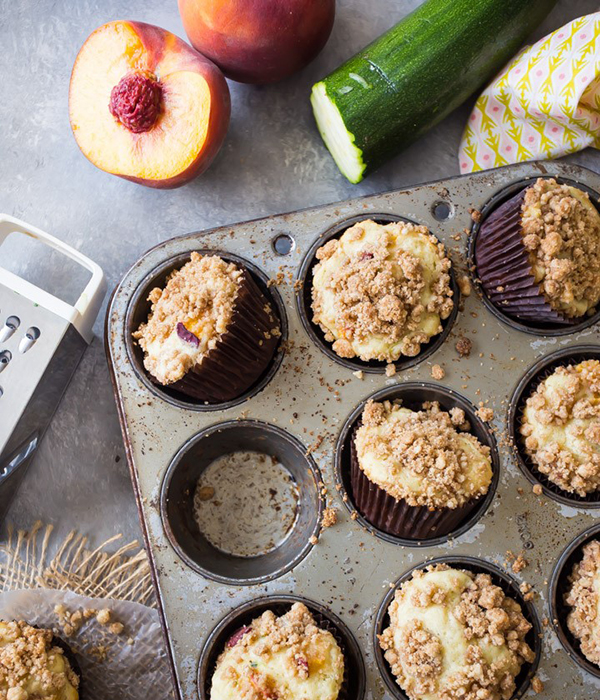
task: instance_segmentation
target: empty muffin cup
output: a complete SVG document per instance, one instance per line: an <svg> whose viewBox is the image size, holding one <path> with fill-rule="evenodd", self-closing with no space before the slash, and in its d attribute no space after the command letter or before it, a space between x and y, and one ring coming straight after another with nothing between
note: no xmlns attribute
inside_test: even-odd
<svg viewBox="0 0 600 700"><path fill-rule="evenodd" d="M525 662L515 680L516 689L510 700L517 700L525 695L538 668L541 655L541 626L534 606L530 601L526 601L517 584L509 575L494 565L482 559L466 556L442 556L413 566L397 580L386 594L377 611L373 632L373 643L376 663L387 689L396 700L411 700L398 683L379 643L379 638L390 623L389 608L399 587L413 576L414 572L432 566L444 564L456 569L462 569L475 574L489 574L493 584L501 588L505 595L519 603L524 617L532 626L524 640L534 652L535 658L531 663Z"/></svg>
<svg viewBox="0 0 600 700"><path fill-rule="evenodd" d="M577 364L586 360L600 360L600 347L592 345L583 345L564 348L541 358L528 370L516 386L510 402L508 420L509 435L519 468L531 484L541 486L544 495L562 504L583 508L600 508L600 490L583 496L562 489L538 469L525 447L525 440L520 431L523 421L523 413L527 400L535 391L541 382L547 378L559 367Z"/></svg>
<svg viewBox="0 0 600 700"><path fill-rule="evenodd" d="M488 427L476 414L474 408L464 397L444 387L424 382L409 382L380 390L363 401L346 420L339 437L335 457L336 478L347 494L346 505L362 525L384 540L407 546L432 546L460 536L477 523L488 509L494 497L499 477L499 460L496 443ZM437 402L442 410L448 412L455 407L463 410L470 427L466 432L476 437L481 444L489 448L492 474L491 481L486 494L471 500L457 508L431 509L425 506L410 506L405 501L396 499L370 480L359 466L354 444L354 439L365 405L370 400L377 402L400 400L402 407L415 411L421 410L426 402Z"/></svg>
<svg viewBox="0 0 600 700"><path fill-rule="evenodd" d="M565 597L570 585L569 579L575 565L582 561L583 554L582 549L591 541L600 539L600 522L589 528L576 537L565 549L560 556L553 570L549 585L549 598L550 618L555 632L562 646L572 660L581 668L595 677L600 679L600 666L593 663L582 653L580 643L568 628L567 619L571 607L565 603Z"/></svg>
<svg viewBox="0 0 600 700"><path fill-rule="evenodd" d="M180 255L161 265L145 278L132 297L127 313L128 350L134 369L142 381L152 392L181 407L209 410L231 407L256 394L267 385L281 363L283 355L283 341L287 336L287 322L283 303L277 291L268 287L268 279L257 267L233 254L221 251L201 250ZM169 383L160 383L144 366L145 353L134 338L141 325L147 322L151 313L150 291L164 288L170 276L188 263L193 252L197 252L200 256L217 256L226 262L235 264L242 274L237 284L237 292L230 320L214 346L205 353L200 362L191 367L180 379ZM196 347L199 339L181 323L177 323L177 336Z"/></svg>
<svg viewBox="0 0 600 700"><path fill-rule="evenodd" d="M398 222L404 222L415 225L413 221L396 215L365 212L361 215L349 218L337 224L318 237L308 251L298 272L296 283L296 304L303 326L314 344L318 346L328 357L337 363L353 371L361 370L368 373L385 373L387 364L393 364L398 371L415 366L429 357L440 348L449 334L458 314L460 292L454 274L453 265L448 271L452 293L453 307L448 317L441 321L442 331L434 336L426 343L422 344L420 352L414 356L403 355L393 363L374 360L366 361L356 357L350 359L341 357L332 349L332 343L326 340L324 330L313 319L312 299L313 271L319 261L316 257L317 250L331 240L340 238L344 232L359 222L369 219L380 225Z"/></svg>
<svg viewBox="0 0 600 700"><path fill-rule="evenodd" d="M162 522L168 538L176 552L187 565L207 578L234 585L249 585L271 580L284 574L298 564L312 548L311 539L318 533L322 509L319 485L321 478L315 463L298 440L279 428L260 422L239 420L214 425L198 434L181 447L169 465L162 484L160 502Z"/></svg>
<svg viewBox="0 0 600 700"><path fill-rule="evenodd" d="M227 643L235 633L269 610L278 616L287 613L295 602L302 602L312 614L318 627L328 631L333 635L343 654L344 660L344 677L338 700L364 700L366 685L366 679L364 661L359 647L353 635L341 619L324 606L304 598L292 595L282 595L259 598L246 603L227 614L211 632L201 652L198 670L198 689L201 700L211 700L210 691L212 678L219 655L224 651Z"/></svg>
<svg viewBox="0 0 600 700"><path fill-rule="evenodd" d="M528 250L523 243L523 233L521 221L521 210L527 188L535 184L537 177L514 183L497 194L483 207L480 219L473 224L469 245L469 257L474 267L475 282L482 292L484 303L502 321L519 330L544 336L565 335L588 327L600 319L600 312L571 318L554 308L544 294L534 276ZM555 178L558 183L574 187L590 195L590 201L597 207L597 193L582 185L560 178Z"/></svg>

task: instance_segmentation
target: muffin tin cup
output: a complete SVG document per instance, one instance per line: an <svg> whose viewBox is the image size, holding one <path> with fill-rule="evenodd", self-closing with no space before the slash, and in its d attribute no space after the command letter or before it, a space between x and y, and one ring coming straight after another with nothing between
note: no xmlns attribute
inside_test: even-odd
<svg viewBox="0 0 600 700"><path fill-rule="evenodd" d="M240 586L258 584L281 576L299 563L312 548L311 539L318 534L322 511L320 492L321 476L314 462L302 444L280 428L256 421L235 420L212 426L196 435L179 450L168 467L162 485L160 499L160 512L166 535L180 558L190 567L207 578L223 583ZM201 531L194 517L194 495L198 479L206 468L219 457L239 451L255 451L274 457L286 468L296 485L299 497L294 525L283 541L265 553L251 556L235 556L213 546Z"/></svg>
<svg viewBox="0 0 600 700"><path fill-rule="evenodd" d="M473 224L469 244L469 257L472 263L475 284L480 290L485 304L496 317L515 329L540 336L561 336L585 329L600 320L600 311L580 319L570 319L553 309L542 293L533 276L528 252L523 245L521 229L521 210L525 189L534 183L537 177L512 184L495 195L482 209L480 221ZM598 193L583 185L560 177L554 177L559 183L573 186L588 193L592 202L598 207Z"/></svg>
<svg viewBox="0 0 600 700"><path fill-rule="evenodd" d="M417 223L409 219L391 214L369 214L351 217L337 224L318 237L306 254L299 270L296 281L296 304L303 326L313 342L317 346L331 359L337 363L353 371L361 370L367 373L385 373L388 364L393 364L398 372L413 367L427 359L440 348L448 336L457 317L460 303L460 294L452 265L449 270L450 284L453 294L453 308L447 319L441 321L442 331L437 335L432 337L428 343L422 345L419 353L415 356L401 356L396 362L388 363L374 360L365 362L359 358L342 358L332 349L332 343L325 339L325 335L319 325L313 322L312 299L312 289L313 269L318 262L316 258L316 251L330 240L341 236L348 228L368 218L379 224L399 222Z"/></svg>
<svg viewBox="0 0 600 700"><path fill-rule="evenodd" d="M402 500L397 500L371 481L360 468L355 446L354 438L359 426L352 433L350 449L351 469L350 480L354 502L358 511L376 528L393 536L422 541L432 537L443 537L457 529L480 504L481 498L473 499L461 507L453 509L430 509L425 506L411 506Z"/></svg>
<svg viewBox="0 0 600 700"><path fill-rule="evenodd" d="M268 278L259 268L237 255L219 250L195 249L200 255L216 255L239 266L245 273L245 282L240 288L232 323L217 345L204 359L202 363L191 370L180 380L170 385L161 385L144 369L144 354L132 335L148 317L151 307L148 296L152 289L164 286L169 275L189 261L192 249L166 261L150 272L141 282L133 294L127 309L125 342L129 358L138 378L154 395L178 407L201 411L225 410L245 401L265 388L272 379L282 362L288 326L284 304L277 290L268 286ZM279 327L280 336L270 334L274 327ZM263 309L267 303L272 311L273 317Z"/></svg>
<svg viewBox="0 0 600 700"><path fill-rule="evenodd" d="M555 484L545 475L541 473L525 450L524 440L520 433L520 428L523 418L523 411L527 400L534 392L538 385L559 367L578 363L590 359L600 359L600 345L580 345L562 349L543 357L528 370L516 386L511 399L508 416L508 430L511 443L519 468L531 484L541 486L544 495L562 504L578 508L600 508L600 490L583 497L575 493L569 493Z"/></svg>
<svg viewBox="0 0 600 700"><path fill-rule="evenodd" d="M218 657L226 647L226 643L236 631L252 622L269 609L277 616L287 613L295 602L303 602L312 614L318 627L328 631L333 635L339 645L344 657L344 680L337 700L361 700L365 697L366 679L364 661L358 645L352 634L342 620L324 606L302 597L293 595L263 597L253 600L235 609L222 619L210 634L201 653L198 670L198 688L200 700L210 700L210 690L212 678Z"/></svg>
<svg viewBox="0 0 600 700"><path fill-rule="evenodd" d="M346 421L338 439L335 460L336 480L347 494L346 505L360 523L380 538L405 546L433 546L465 533L485 514L493 499L498 484L500 464L496 443L488 427L476 416L474 407L459 394L443 386L424 382L407 382L380 390L365 399L353 412ZM425 507L412 507L395 499L371 482L360 469L353 448L353 439L365 405L369 401L402 400L402 405L413 410L420 410L424 402L437 401L442 409L448 411L454 407L462 408L471 426L470 433L476 436L482 444L489 447L492 467L492 478L488 492L483 496L468 502L462 508L431 511Z"/></svg>
<svg viewBox="0 0 600 700"><path fill-rule="evenodd" d="M390 624L388 610L397 589L406 581L410 579L415 571L440 564L446 564L455 568L461 568L476 574L481 573L490 574L493 583L501 588L505 594L520 604L524 616L533 625L525 639L535 654L533 662L523 664L521 671L515 680L516 689L510 700L518 700L525 695L538 668L541 656L541 627L537 613L532 603L525 600L517 584L508 574L489 562L474 557L457 555L459 556L442 556L413 566L396 581L382 600L377 612L374 625L373 642L375 658L379 671L388 690L396 700L409 700L394 676L379 643L379 637Z"/></svg>
<svg viewBox="0 0 600 700"><path fill-rule="evenodd" d="M170 386L174 390L182 393L196 400L211 404L217 404L235 400L251 388L266 371L276 351L279 340L279 322L276 318L267 299L249 274L245 273L240 284L233 314L226 331L201 362L189 370L184 377Z"/></svg>
<svg viewBox="0 0 600 700"><path fill-rule="evenodd" d="M596 678L600 678L600 667L590 661L583 655L578 641L569 630L566 622L570 607L563 601L569 585L569 579L574 565L581 561L583 547L592 540L600 538L600 523L597 523L580 534L567 546L560 556L553 570L549 585L549 606L550 618L555 632L563 648L572 660L582 669Z"/></svg>

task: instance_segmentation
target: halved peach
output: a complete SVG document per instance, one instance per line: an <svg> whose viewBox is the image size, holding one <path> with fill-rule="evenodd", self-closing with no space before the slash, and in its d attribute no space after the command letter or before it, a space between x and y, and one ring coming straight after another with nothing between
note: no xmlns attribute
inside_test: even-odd
<svg viewBox="0 0 600 700"><path fill-rule="evenodd" d="M178 0L180 13L186 33L194 47L217 64L228 78L242 82L263 84L282 80L307 65L321 51L328 39L332 29L335 13L335 0Z"/></svg>
<svg viewBox="0 0 600 700"><path fill-rule="evenodd" d="M71 126L76 140L85 157L102 170L150 187L171 188L183 185L202 172L210 165L224 141L230 118L230 97L227 84L221 72L214 64L171 33L149 24L130 21L115 21L102 26L92 33L79 52L72 72L69 96L69 111Z"/></svg>

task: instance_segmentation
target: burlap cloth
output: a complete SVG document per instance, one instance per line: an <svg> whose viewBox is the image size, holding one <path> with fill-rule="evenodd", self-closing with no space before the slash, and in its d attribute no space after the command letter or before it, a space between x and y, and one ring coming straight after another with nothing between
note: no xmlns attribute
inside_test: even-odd
<svg viewBox="0 0 600 700"><path fill-rule="evenodd" d="M16 619L51 629L71 646L81 667L82 675L81 700L166 700L172 698L172 685L152 585L149 566L144 550L135 542L119 546L120 534L92 550L86 537L72 531L63 543L52 542L52 528L39 522L29 531L9 532L7 541L0 544L0 619ZM112 619L124 625L123 633L117 634L92 616L78 630L65 632L65 621L57 615L61 607L69 612L110 609Z"/></svg>

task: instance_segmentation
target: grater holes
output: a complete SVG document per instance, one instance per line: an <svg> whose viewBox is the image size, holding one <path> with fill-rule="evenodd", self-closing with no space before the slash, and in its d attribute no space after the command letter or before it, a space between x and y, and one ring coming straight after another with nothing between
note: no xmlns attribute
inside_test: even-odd
<svg viewBox="0 0 600 700"><path fill-rule="evenodd" d="M20 324L20 319L16 316L12 315L7 318L4 325L0 331L0 342L3 342L9 339L14 333Z"/></svg>
<svg viewBox="0 0 600 700"><path fill-rule="evenodd" d="M0 372L2 372L8 365L12 358L11 352L7 350L0 351Z"/></svg>
<svg viewBox="0 0 600 700"><path fill-rule="evenodd" d="M37 341L41 334L40 330L36 327L30 327L25 333L19 344L19 351L23 353L27 352L35 343Z"/></svg>

